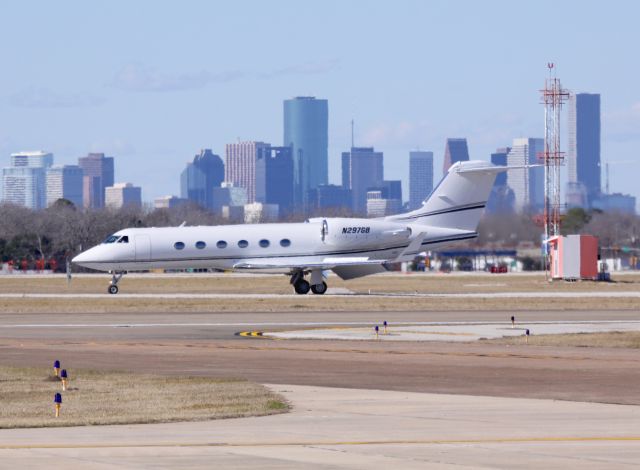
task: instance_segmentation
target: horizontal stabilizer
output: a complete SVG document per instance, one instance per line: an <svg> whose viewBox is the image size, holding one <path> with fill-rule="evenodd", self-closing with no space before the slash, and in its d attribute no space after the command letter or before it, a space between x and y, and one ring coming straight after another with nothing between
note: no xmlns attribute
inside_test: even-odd
<svg viewBox="0 0 640 470"><path fill-rule="evenodd" d="M420 232L414 239L403 251L403 252L398 255L397 259L401 259L405 257L416 256L421 252L425 250L422 249L422 242L426 235L426 232Z"/></svg>

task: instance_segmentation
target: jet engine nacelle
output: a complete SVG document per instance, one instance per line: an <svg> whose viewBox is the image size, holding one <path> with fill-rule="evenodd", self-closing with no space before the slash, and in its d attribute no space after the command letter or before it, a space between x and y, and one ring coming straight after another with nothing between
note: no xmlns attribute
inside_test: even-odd
<svg viewBox="0 0 640 470"><path fill-rule="evenodd" d="M403 241L408 239L411 235L411 229L405 225L382 220L350 218L329 218L325 219L315 219L309 222L321 222L321 237L324 242L328 244L341 245L361 244L365 245L383 242Z"/></svg>

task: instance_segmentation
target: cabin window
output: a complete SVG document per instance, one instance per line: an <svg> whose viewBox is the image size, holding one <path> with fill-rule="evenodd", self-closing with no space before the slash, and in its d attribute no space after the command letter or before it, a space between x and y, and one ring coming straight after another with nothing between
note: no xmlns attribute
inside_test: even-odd
<svg viewBox="0 0 640 470"><path fill-rule="evenodd" d="M206 243L203 241L197 241L195 245L197 249L204 249L206 247Z"/></svg>
<svg viewBox="0 0 640 470"><path fill-rule="evenodd" d="M291 245L291 241L288 239L283 239L280 241L280 245L283 247L289 247Z"/></svg>
<svg viewBox="0 0 640 470"><path fill-rule="evenodd" d="M117 241L119 237L114 235L112 235L105 239L103 243L107 244L108 243L113 243Z"/></svg>
<svg viewBox="0 0 640 470"><path fill-rule="evenodd" d="M129 243L129 239L128 236L125 235L120 238L117 243Z"/></svg>
<svg viewBox="0 0 640 470"><path fill-rule="evenodd" d="M177 250L181 250L185 248L185 244L182 242L177 242L174 244L174 248Z"/></svg>
<svg viewBox="0 0 640 470"><path fill-rule="evenodd" d="M270 244L269 240L265 239L263 239L259 241L259 245L264 248L267 248Z"/></svg>
<svg viewBox="0 0 640 470"><path fill-rule="evenodd" d="M240 240L238 243L238 246L241 248L245 248L249 245L248 241L244 240Z"/></svg>
<svg viewBox="0 0 640 470"><path fill-rule="evenodd" d="M219 240L216 245L218 249L223 249L227 247L227 242L222 240Z"/></svg>

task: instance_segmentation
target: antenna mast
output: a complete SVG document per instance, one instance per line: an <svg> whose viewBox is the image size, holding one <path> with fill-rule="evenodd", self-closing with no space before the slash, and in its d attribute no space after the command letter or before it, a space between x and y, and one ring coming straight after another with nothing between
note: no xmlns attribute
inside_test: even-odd
<svg viewBox="0 0 640 470"><path fill-rule="evenodd" d="M351 148L355 147L354 146L354 119L352 119L351 122Z"/></svg>
<svg viewBox="0 0 640 470"><path fill-rule="evenodd" d="M545 80L545 88L541 90L542 102L545 108L545 127L544 150L542 156L545 173L544 202L544 213L545 241L551 237L560 235L561 182L560 177L560 172L564 157L560 144L560 122L562 105L569 97L569 91L562 88L560 81L555 75L554 63L548 63L549 78Z"/></svg>

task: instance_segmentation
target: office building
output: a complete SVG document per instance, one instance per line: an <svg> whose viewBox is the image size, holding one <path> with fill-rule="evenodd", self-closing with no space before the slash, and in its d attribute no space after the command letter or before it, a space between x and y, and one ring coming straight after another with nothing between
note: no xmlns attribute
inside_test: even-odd
<svg viewBox="0 0 640 470"><path fill-rule="evenodd" d="M232 184L234 183L227 182L223 182L221 186L213 189L213 212L222 216L224 207L243 207L247 202L247 190L242 187L237 187Z"/></svg>
<svg viewBox="0 0 640 470"><path fill-rule="evenodd" d="M244 223L256 223L277 222L279 215L279 208L277 204L266 204L257 202L244 205Z"/></svg>
<svg viewBox="0 0 640 470"><path fill-rule="evenodd" d="M154 198L154 209L172 209L188 203L188 200L174 195L169 195L165 196Z"/></svg>
<svg viewBox="0 0 640 470"><path fill-rule="evenodd" d="M294 167L291 147L275 147L268 146L257 148L255 192L256 191L255 201L265 204L278 204L280 215L286 215L291 213L293 209L294 193Z"/></svg>
<svg viewBox="0 0 640 470"><path fill-rule="evenodd" d="M26 152L21 152L10 154L10 163L12 167L48 168L53 165L53 154L48 152L40 151L30 151Z"/></svg>
<svg viewBox="0 0 640 470"><path fill-rule="evenodd" d="M118 183L105 188L105 206L111 209L119 209L125 207L141 207L142 203L141 192L141 188L135 186L131 183Z"/></svg>
<svg viewBox="0 0 640 470"><path fill-rule="evenodd" d="M294 204L305 210L309 190L328 183L328 101L324 99L317 99L313 97L297 97L292 99L285 100L283 104L284 116L284 128L283 145L292 148L294 165Z"/></svg>
<svg viewBox="0 0 640 470"><path fill-rule="evenodd" d="M599 197L601 190L601 152L600 94L579 93L571 94L568 103L568 135L567 158L568 184L580 183L584 187L587 197L587 202L589 206Z"/></svg>
<svg viewBox="0 0 640 470"><path fill-rule="evenodd" d="M338 185L321 185L316 188L309 191L309 196L308 196L310 211L320 212L326 210L347 209L351 211L352 198L351 195L351 190Z"/></svg>
<svg viewBox="0 0 640 470"><path fill-rule="evenodd" d="M83 208L83 171L78 165L56 165L47 169L46 176L46 205L47 207L53 204L59 199L65 199L73 203L77 208Z"/></svg>
<svg viewBox="0 0 640 470"><path fill-rule="evenodd" d="M350 152L342 152L342 184L345 189L351 190L352 197L351 208L354 213L362 215L366 214L367 204L367 192L371 188L376 188L383 182L383 153L375 151L373 147L353 147Z"/></svg>
<svg viewBox="0 0 640 470"><path fill-rule="evenodd" d="M213 188L219 187L224 178L225 173L223 160L217 155L212 153L211 149L202 149L186 167L181 174L181 198L188 200L208 210L213 210Z"/></svg>
<svg viewBox="0 0 640 470"><path fill-rule="evenodd" d="M432 193L434 181L434 173L433 152L427 151L411 151L409 163L409 209L414 210L420 208L423 201Z"/></svg>
<svg viewBox="0 0 640 470"><path fill-rule="evenodd" d="M634 215L636 214L636 198L632 196L619 193L614 193L612 194L601 194L598 198L593 200L593 208L601 210L605 212L615 212Z"/></svg>
<svg viewBox="0 0 640 470"><path fill-rule="evenodd" d="M507 171L497 174L494 184L487 203L486 209L488 213L498 214L503 213L512 213L514 209L515 197L514 191L508 185ZM503 148L499 148L491 155L490 159L492 164L498 166L506 166L508 155L511 150L510 146Z"/></svg>
<svg viewBox="0 0 640 470"><path fill-rule="evenodd" d="M245 188L247 192L247 203L251 203L256 202L256 164L259 153L266 152L270 145L263 142L250 141L231 144L227 144L225 148L226 165L225 166L225 181L233 184L233 186Z"/></svg>
<svg viewBox="0 0 640 470"><path fill-rule="evenodd" d="M586 208L590 207L588 199L587 192L586 188L584 184L579 182L568 182L566 187L565 198L565 203L568 208Z"/></svg>
<svg viewBox="0 0 640 470"><path fill-rule="evenodd" d="M33 152L22 152L11 154L10 162L11 166L3 169L2 174L2 200L6 203L10 203L27 207L36 210L46 207L46 171L53 163L53 154L41 151Z"/></svg>
<svg viewBox="0 0 640 470"><path fill-rule="evenodd" d="M538 211L543 209L544 205L544 170L541 166L531 168L520 168L508 170L507 180L509 187L514 191L514 208L518 211ZM531 165L539 163L538 155L541 155L544 150L544 139L540 138L517 138L513 140L513 145L507 155L507 162L508 166L520 166Z"/></svg>
<svg viewBox="0 0 640 470"><path fill-rule="evenodd" d="M446 142L443 166L443 174L447 173L449 168L455 163L461 161L469 161L469 152L466 138L448 138Z"/></svg>
<svg viewBox="0 0 640 470"><path fill-rule="evenodd" d="M367 217L382 217L399 213L401 209L401 201L397 199L393 199L385 198L381 190L367 191L366 209Z"/></svg>
<svg viewBox="0 0 640 470"><path fill-rule="evenodd" d="M104 153L90 153L85 157L78 158L78 164L83 171L83 199L84 207L88 208L97 209L104 207L105 203L105 188L114 184L114 157L105 157Z"/></svg>

